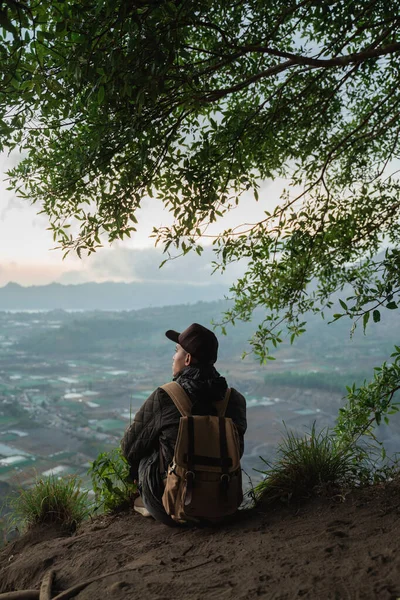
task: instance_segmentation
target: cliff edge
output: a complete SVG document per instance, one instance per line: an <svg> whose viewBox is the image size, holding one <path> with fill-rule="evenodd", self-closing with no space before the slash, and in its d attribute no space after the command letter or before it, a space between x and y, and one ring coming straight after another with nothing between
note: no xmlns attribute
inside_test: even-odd
<svg viewBox="0 0 400 600"><path fill-rule="evenodd" d="M323 599L397 600L400 596L400 560L399 547L400 501L400 480L385 484L328 497L315 498L301 505L268 507L260 506L250 511L243 512L238 520L222 527L192 528L170 528L134 513L100 517L83 525L74 536L64 537L52 529L33 531L8 545L0 554L0 592L33 589L39 590L41 583L50 570L54 570L51 599L77 584L102 576L70 596L82 600L135 598L145 600L247 599L260 598L290 600L298 598Z"/></svg>

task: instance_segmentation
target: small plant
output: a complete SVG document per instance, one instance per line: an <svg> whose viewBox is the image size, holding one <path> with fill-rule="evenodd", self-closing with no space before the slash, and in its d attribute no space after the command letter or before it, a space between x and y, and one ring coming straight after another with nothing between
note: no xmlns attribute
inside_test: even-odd
<svg viewBox="0 0 400 600"><path fill-rule="evenodd" d="M88 500L88 492L81 490L79 480L74 476L59 478L53 475L45 478L38 478L31 488L18 490L15 495L10 497L8 504L10 509L10 515L8 519L9 526L18 528L20 530L27 530L39 525L56 524L67 530L72 531L89 515L90 511Z"/></svg>
<svg viewBox="0 0 400 600"><path fill-rule="evenodd" d="M111 512L123 509L129 507L132 503L137 491L136 485L131 481L129 464L123 456L120 449L117 448L109 452L101 453L92 463L88 472L91 477L93 489L95 493L97 506L95 510L101 509L107 512Z"/></svg>
<svg viewBox="0 0 400 600"><path fill-rule="evenodd" d="M314 422L310 434L300 437L286 430L286 434L277 451L277 460L273 465L262 459L268 468L264 471L259 470L265 477L255 488L256 498L272 502L277 499L283 499L288 501L292 498L303 498L308 497L325 486L340 486L350 482L355 483L359 466L358 461L358 449L354 447L344 447L339 445L335 436L327 429L317 433Z"/></svg>

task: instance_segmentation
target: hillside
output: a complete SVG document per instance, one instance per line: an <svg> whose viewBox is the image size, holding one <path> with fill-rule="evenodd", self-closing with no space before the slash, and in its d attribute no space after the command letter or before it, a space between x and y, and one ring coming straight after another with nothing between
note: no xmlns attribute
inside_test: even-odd
<svg viewBox="0 0 400 600"><path fill-rule="evenodd" d="M36 313L0 313L0 462L0 481L14 485L31 485L35 477L52 471L75 474L90 486L86 465L100 453L117 446L130 419L153 389L170 378L173 346L163 334L169 328L180 330L195 320L207 324L227 307L225 302L200 303L124 312L100 312L70 313L63 311ZM239 323L234 327L228 327L227 336L220 336L220 354L217 367L231 385L243 393L248 401L248 424L243 467L255 482L261 475L252 469L263 468L261 458L273 460L285 426L300 435L308 432L315 421L318 430L333 425L346 392L345 385L371 378L373 367L388 359L394 343L398 343L399 314L388 315L380 324L372 323L367 336L358 330L352 340L348 334L349 323L341 320L332 325L315 316L310 319L308 332L292 346L286 340L275 352L276 360L260 366L252 356L240 359L256 323ZM382 424L376 432L390 455L398 451L400 443L400 414L391 417L389 426Z"/></svg>
<svg viewBox="0 0 400 600"><path fill-rule="evenodd" d="M132 513L100 518L85 524L73 537L57 537L57 533L51 530L34 532L8 545L0 555L0 592L33 589L39 590L41 582L51 568L55 571L52 598L71 587L92 578L102 577L88 585L73 597L80 600L140 598L144 600L193 600L206 598L291 600L295 598L349 600L396 600L400 595L400 564L398 535L399 519L398 501L400 484L395 481L387 485L313 499L304 504L271 508L261 507L245 513L235 522L220 528L171 529L154 521ZM73 596L59 595L60 599Z"/></svg>
<svg viewBox="0 0 400 600"><path fill-rule="evenodd" d="M55 569L53 596L89 578L115 571L123 572L92 583L74 597L82 599L113 598L169 599L216 598L291 600L300 597L315 599L396 599L400 597L400 577L397 541L399 482L387 486L315 499L301 506L262 508L242 514L239 521L219 529L172 530L131 513L88 521L73 537L63 537L51 530L38 531L9 544L0 554L0 593L21 589L38 589L49 569ZM85 464L104 449L117 445L126 422L121 420L132 397L139 404L152 388L169 377L171 346L162 333L170 327L178 329L195 320L207 323L224 309L224 303L218 302L117 313L68 314L62 311L34 314L0 313L0 396L3 422L0 428L5 450L28 453L39 475L61 464L67 472L86 472ZM221 372L247 397L249 427L246 438L245 467L251 475L259 456L270 458L282 435L282 421L293 430L303 434L315 419L319 428L331 425L338 410L346 378L362 376L387 357L398 336L398 314L373 326L365 337L360 330L351 341L348 335L349 324L341 321L330 327L322 319L310 318L308 333L293 346L286 343L276 352L276 360L262 367L250 357L244 362L239 357L255 323L240 323L221 338ZM390 453L399 450L400 426L394 417L389 426L382 426L379 432ZM22 461L17 472L10 470L0 474L6 480L29 475ZM336 390L329 390L333 380Z"/></svg>

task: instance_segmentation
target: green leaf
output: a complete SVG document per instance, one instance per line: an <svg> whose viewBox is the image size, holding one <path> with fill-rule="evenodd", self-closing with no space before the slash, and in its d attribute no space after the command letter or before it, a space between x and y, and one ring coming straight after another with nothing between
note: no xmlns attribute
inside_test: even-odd
<svg viewBox="0 0 400 600"><path fill-rule="evenodd" d="M99 87L97 95L97 101L100 106L103 102L105 97L105 89L103 85Z"/></svg>
<svg viewBox="0 0 400 600"><path fill-rule="evenodd" d="M65 21L58 21L56 24L56 31L58 32L62 32L66 30L66 25Z"/></svg>
<svg viewBox="0 0 400 600"><path fill-rule="evenodd" d="M380 317L380 312L378 310L374 310L373 313L373 321L376 323L380 321L381 315Z"/></svg>
<svg viewBox="0 0 400 600"><path fill-rule="evenodd" d="M11 33L18 36L18 32L14 24L9 17L6 10L0 9L0 26Z"/></svg>
<svg viewBox="0 0 400 600"><path fill-rule="evenodd" d="M364 312L363 319L363 328L365 334L366 327L368 323L370 317L370 313L369 311L365 313Z"/></svg>
<svg viewBox="0 0 400 600"><path fill-rule="evenodd" d="M335 321L343 317L344 316L345 316L344 314L336 313L333 316L334 321Z"/></svg>

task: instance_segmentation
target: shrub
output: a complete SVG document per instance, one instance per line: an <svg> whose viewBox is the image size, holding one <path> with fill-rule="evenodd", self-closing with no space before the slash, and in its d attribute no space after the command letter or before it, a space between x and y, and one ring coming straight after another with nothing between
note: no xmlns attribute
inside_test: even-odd
<svg viewBox="0 0 400 600"><path fill-rule="evenodd" d="M37 479L33 487L26 489L18 489L16 495L11 497L8 504L10 509L9 524L20 529L30 529L39 525L56 524L67 530L73 531L89 514L90 510L88 499L88 492L80 490L80 481L74 476L60 478L53 476Z"/></svg>
<svg viewBox="0 0 400 600"><path fill-rule="evenodd" d="M303 498L308 497L325 486L340 486L350 483L355 483L359 468L357 447L344 447L339 445L335 436L327 429L317 433L314 424L309 435L298 437L293 433L286 430L285 436L278 447L276 463L272 464L262 459L268 468L260 471L265 477L255 488L255 498L270 501L281 499L288 501L292 498Z"/></svg>
<svg viewBox="0 0 400 600"><path fill-rule="evenodd" d="M112 512L125 509L132 504L137 491L137 487L130 479L130 473L129 464L123 456L120 449L116 448L109 452L101 453L92 463L88 472L91 477L93 489L95 493L97 506L95 510L101 509L107 512Z"/></svg>

